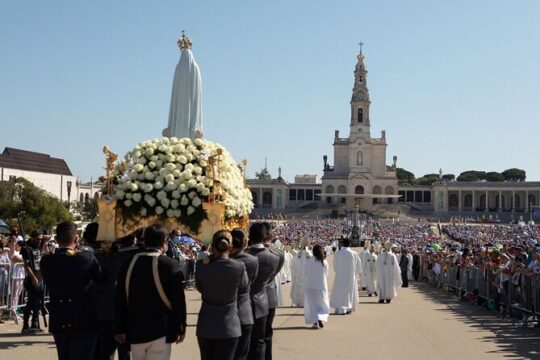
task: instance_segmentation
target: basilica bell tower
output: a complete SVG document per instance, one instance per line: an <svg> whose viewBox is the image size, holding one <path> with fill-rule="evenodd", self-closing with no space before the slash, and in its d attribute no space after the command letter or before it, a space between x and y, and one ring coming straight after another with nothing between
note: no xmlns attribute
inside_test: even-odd
<svg viewBox="0 0 540 360"><path fill-rule="evenodd" d="M360 52L357 57L357 63L354 72L354 84L352 92L351 105L351 112L350 135L351 139L363 138L370 137L370 115L369 111L370 107L370 103L369 93L367 85L367 71L364 62L364 56L361 47ZM360 45L364 45L361 42Z"/></svg>

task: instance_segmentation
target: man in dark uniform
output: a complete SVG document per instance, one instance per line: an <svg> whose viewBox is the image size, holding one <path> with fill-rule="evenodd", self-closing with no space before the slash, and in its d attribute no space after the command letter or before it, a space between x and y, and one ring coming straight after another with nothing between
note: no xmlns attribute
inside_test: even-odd
<svg viewBox="0 0 540 360"><path fill-rule="evenodd" d="M53 334L57 349L59 360L66 360L78 359L83 360L93 360L95 356L95 349L98 335L96 311L93 300L92 292L94 282L101 283L105 281L105 277L93 253L89 251L81 251L76 248L78 240L76 224L69 222L61 222L56 229L56 234L59 247L53 254L45 255L41 261L41 270L44 281L49 291L50 299L49 308L50 312L49 331Z"/></svg>
<svg viewBox="0 0 540 360"><path fill-rule="evenodd" d="M272 360L272 355L273 321L275 316L275 312L278 305L277 288L275 277L279 274L284 263L284 252L272 246L272 224L268 222L263 222L266 228L267 234L265 241L265 245L272 254L278 258L278 266L270 281L267 286L267 291L269 310L266 322L265 335L265 341L266 345L265 354L265 360Z"/></svg>
<svg viewBox="0 0 540 360"><path fill-rule="evenodd" d="M264 242L267 236L266 226L262 223L255 223L250 227L249 234L251 245L248 251L249 254L257 257L259 265L257 277L251 285L250 292L254 316L254 322L248 359L254 360L264 360L266 348L265 336L267 315L269 311L268 303L267 288L268 283L273 279L279 264L279 258L273 254L264 246Z"/></svg>
<svg viewBox="0 0 540 360"><path fill-rule="evenodd" d="M171 351L171 342L181 343L184 339L186 330L186 306L181 267L178 262L164 255L165 245L169 235L163 225L152 225L145 230L143 238L146 246L145 250L135 255L131 261L123 266L117 284L115 298L115 329L117 341L121 343L129 343L131 347L131 352L134 358L169 358Z"/></svg>
<svg viewBox="0 0 540 360"><path fill-rule="evenodd" d="M110 251L96 250L95 255L103 270L107 275L107 279L106 283L95 288L95 302L98 309L99 333L98 344L96 354L96 360L113 360L115 351L118 349L118 360L130 360L129 344L118 344L115 339L114 328L114 310L115 288L116 282L123 265L131 260L135 254L139 252L139 248L135 246L135 235L129 235L114 242L111 247ZM97 236L98 227L98 223L91 223L87 227L82 237L90 244L94 244Z"/></svg>
<svg viewBox="0 0 540 360"><path fill-rule="evenodd" d="M238 294L238 310L241 324L242 334L238 342L235 358L237 360L246 360L248 356L254 319L250 296L250 287L249 284L246 288L242 288ZM247 246L247 241L245 233L242 229L237 228L231 231L232 241L232 248L230 258L242 261L245 265L248 278L250 284L254 282L257 276L258 270L258 258L244 252Z"/></svg>

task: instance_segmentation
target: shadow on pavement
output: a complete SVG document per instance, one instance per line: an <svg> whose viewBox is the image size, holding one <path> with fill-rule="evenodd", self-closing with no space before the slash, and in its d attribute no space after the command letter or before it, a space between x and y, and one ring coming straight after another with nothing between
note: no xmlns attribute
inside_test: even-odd
<svg viewBox="0 0 540 360"><path fill-rule="evenodd" d="M55 345L54 341L50 337L51 335L47 333L41 333L28 336L29 335L22 335L18 333L10 333L6 334L0 334L0 350L5 349L12 349L17 348L23 346L30 346L38 344L46 344L51 345L53 348ZM44 337L49 337L49 339L45 339Z"/></svg>
<svg viewBox="0 0 540 360"><path fill-rule="evenodd" d="M414 287L427 299L444 306L436 310L450 313L468 325L475 329L488 330L493 335L487 336L483 336L479 341L495 343L501 350L490 352L495 354L509 352L520 358L540 359L540 329L528 328L520 328L513 321L501 319L497 314L484 309L474 304L461 302L454 296L436 289L426 284L420 283L416 283ZM507 358L514 358L514 356L503 355Z"/></svg>
<svg viewBox="0 0 540 360"><path fill-rule="evenodd" d="M289 327L282 327L274 328L273 331L288 330L310 330L310 327L304 326L293 326Z"/></svg>

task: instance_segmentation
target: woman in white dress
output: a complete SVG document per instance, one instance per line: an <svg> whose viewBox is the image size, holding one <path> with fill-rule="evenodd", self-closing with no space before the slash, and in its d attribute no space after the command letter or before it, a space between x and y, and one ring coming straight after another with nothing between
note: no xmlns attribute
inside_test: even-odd
<svg viewBox="0 0 540 360"><path fill-rule="evenodd" d="M323 328L324 326L323 322L327 322L330 309L329 302L327 281L328 271L328 264L324 258L323 248L316 244L313 249L313 256L306 260L305 267L305 280L304 303L304 314L306 324L312 324L314 329Z"/></svg>

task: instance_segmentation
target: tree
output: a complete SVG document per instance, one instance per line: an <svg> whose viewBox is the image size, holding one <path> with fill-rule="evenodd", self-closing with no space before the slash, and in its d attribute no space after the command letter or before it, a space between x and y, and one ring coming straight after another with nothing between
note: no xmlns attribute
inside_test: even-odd
<svg viewBox="0 0 540 360"><path fill-rule="evenodd" d="M493 172L487 172L485 176L485 180L489 182L501 182L505 181L505 179L503 175L501 173L492 171Z"/></svg>
<svg viewBox="0 0 540 360"><path fill-rule="evenodd" d="M4 181L0 182L0 217L8 219L16 219L21 210L25 212L23 219L23 228L26 233L41 229L45 230L50 229L55 226L59 222L72 219L67 209L67 203L64 203L42 189L37 187L26 179L18 178L13 181Z"/></svg>
<svg viewBox="0 0 540 360"><path fill-rule="evenodd" d="M454 181L455 179L456 178L454 174L445 174L442 176L442 180L450 182L450 181Z"/></svg>
<svg viewBox="0 0 540 360"><path fill-rule="evenodd" d="M500 174L503 176L505 181L514 182L518 182L525 181L526 177L526 173L524 170L515 168L511 168L504 171Z"/></svg>
<svg viewBox="0 0 540 360"><path fill-rule="evenodd" d="M74 203L74 208L76 213L80 214L83 220L92 221L95 219L98 213L97 198L94 197L82 202L78 201Z"/></svg>
<svg viewBox="0 0 540 360"><path fill-rule="evenodd" d="M261 180L271 180L272 178L271 174L269 173L267 168L266 167L255 173L255 178Z"/></svg>
<svg viewBox="0 0 540 360"><path fill-rule="evenodd" d="M398 183L401 184L413 184L415 179L415 175L413 173L406 170L400 167L396 168L396 175L398 179Z"/></svg>
<svg viewBox="0 0 540 360"><path fill-rule="evenodd" d="M416 184L419 185L430 185L435 182L439 180L439 175L437 174L427 174L417 179L416 180Z"/></svg>
<svg viewBox="0 0 540 360"><path fill-rule="evenodd" d="M486 174L486 172L484 171L469 170L469 171L462 172L457 178L458 183L459 182L471 182L485 180Z"/></svg>

